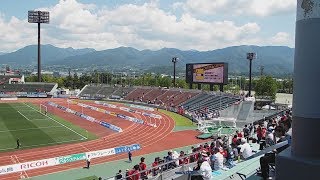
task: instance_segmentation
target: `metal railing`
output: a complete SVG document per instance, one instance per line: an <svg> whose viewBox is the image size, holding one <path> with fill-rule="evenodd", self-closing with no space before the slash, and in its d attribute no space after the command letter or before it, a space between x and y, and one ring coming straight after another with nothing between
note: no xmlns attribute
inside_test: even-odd
<svg viewBox="0 0 320 180"><path fill-rule="evenodd" d="M176 162L183 159L188 158L197 154L202 153L199 151L192 153L167 162L162 163L156 166L148 168L148 169L141 171L139 171L139 174L144 173L150 174L148 173L151 172L156 169L158 169L157 175L155 176L148 176L148 179L157 179L161 176L162 176L164 172L169 172L173 170L176 172L178 169L183 172L188 171L188 168L191 166L196 164L196 162L188 163L189 164L176 165ZM132 175L126 176L126 175L125 171L124 173L120 173L122 174L122 178L120 178L124 180L127 178L135 176L137 173ZM104 178L102 179L116 179L116 176L110 176L112 177ZM172 168L173 167L175 168Z"/></svg>

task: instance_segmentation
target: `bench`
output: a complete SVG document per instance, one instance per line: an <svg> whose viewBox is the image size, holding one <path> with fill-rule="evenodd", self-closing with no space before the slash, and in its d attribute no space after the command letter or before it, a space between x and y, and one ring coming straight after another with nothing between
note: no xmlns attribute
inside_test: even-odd
<svg viewBox="0 0 320 180"><path fill-rule="evenodd" d="M235 174L239 175L241 179L245 179L248 176L253 174L253 172L257 172L256 171L260 166L260 157L262 156L259 156L239 163L234 167L228 170L223 170L213 171L212 173L213 179L225 179L229 177L232 178Z"/></svg>

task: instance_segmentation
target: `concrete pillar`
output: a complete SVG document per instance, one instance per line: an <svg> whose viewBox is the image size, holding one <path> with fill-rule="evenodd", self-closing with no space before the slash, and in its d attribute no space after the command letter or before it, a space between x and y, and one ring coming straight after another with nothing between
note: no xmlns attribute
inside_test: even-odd
<svg viewBox="0 0 320 180"><path fill-rule="evenodd" d="M196 84L198 85L198 90L201 90L201 84L200 83Z"/></svg>
<svg viewBox="0 0 320 180"><path fill-rule="evenodd" d="M288 179L292 180L299 179L304 179L313 180L320 179L320 143L319 139L320 121L320 65L320 0L297 0L296 32L295 45L294 70L293 118L292 142L291 147L279 154L276 159L276 179Z"/></svg>

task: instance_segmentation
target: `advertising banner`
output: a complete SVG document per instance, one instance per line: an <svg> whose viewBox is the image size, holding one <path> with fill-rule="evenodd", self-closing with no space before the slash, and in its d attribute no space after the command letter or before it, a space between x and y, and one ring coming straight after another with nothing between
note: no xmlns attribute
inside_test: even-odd
<svg viewBox="0 0 320 180"><path fill-rule="evenodd" d="M19 165L17 164L12 164L14 165L1 166L0 169L0 175L2 175L15 172L19 171Z"/></svg>
<svg viewBox="0 0 320 180"><path fill-rule="evenodd" d="M136 110L124 107L118 107L115 105L109 104L102 102L99 101L95 101L95 104L103 105L105 107L117 108L123 111L135 113L144 115L145 116L161 119L163 117L160 115L149 113L136 111ZM127 106L129 106L135 108L142 109L150 111L154 111L154 109L153 108L141 106L129 104L124 104Z"/></svg>
<svg viewBox="0 0 320 180"><path fill-rule="evenodd" d="M141 109L149 111L154 111L154 108L142 106L130 104L124 104L127 106L139 109Z"/></svg>
<svg viewBox="0 0 320 180"><path fill-rule="evenodd" d="M18 172L22 171L26 171L39 168L43 168L46 167L59 165L77 161L84 160L86 159L89 154L91 158L96 158L108 156L123 153L125 153L129 151L133 151L140 150L141 146L138 144L133 144L131 145L123 146L112 148L94 151L75 154L52 158L33 161L16 164L8 165L4 166L0 166L0 175L1 175Z"/></svg>
<svg viewBox="0 0 320 180"><path fill-rule="evenodd" d="M85 160L86 158L86 153L81 153L77 154L74 154L66 156L58 157L56 159L59 164L63 164L72 162L81 160Z"/></svg>
<svg viewBox="0 0 320 180"><path fill-rule="evenodd" d="M86 120L97 123L105 127L118 132L122 132L122 130L121 128L111 124L107 123L108 124L101 123L101 121L97 120L96 119L92 117L76 111L70 109L63 106L58 105L52 102L48 102L48 105L59 108L60 109L75 115L80 117ZM77 104L77 102L69 100L67 100L68 103ZM90 109L90 106L85 107ZM84 105L80 103L78 103L81 105Z"/></svg>
<svg viewBox="0 0 320 180"><path fill-rule="evenodd" d="M122 119L128 120L136 123L143 124L154 127L156 127L156 125L151 123L145 123L143 120L135 118L130 118L129 116L121 115L123 114L118 114L114 112L110 112L100 108L94 107L89 105L85 105L87 106L86 108L100 112L105 112L103 113L118 117ZM74 101L72 102L78 105L83 107L84 105L84 104L76 102L77 101ZM99 123L102 125L109 128L109 125L107 124ZM101 104L100 102L96 101L97 104ZM103 106L105 106L105 103L102 103ZM71 101L70 99L69 101Z"/></svg>
<svg viewBox="0 0 320 180"><path fill-rule="evenodd" d="M51 158L49 159L45 159L34 161L29 162L21 163L19 165L20 170L23 171L39 168L47 167L51 166L55 166L55 165L59 164L57 160L55 159L57 158Z"/></svg>
<svg viewBox="0 0 320 180"><path fill-rule="evenodd" d="M0 175L2 175L15 172L24 171L40 168L46 167L53 166L57 165L58 163L55 158L50 158L48 159L44 159L35 161L27 162L16 164L11 165L3 166L0 167Z"/></svg>
<svg viewBox="0 0 320 180"><path fill-rule="evenodd" d="M140 145L138 144L132 144L134 145L122 146L114 148L115 149L115 153L118 154L122 153L126 153L130 151L133 151L141 149Z"/></svg>
<svg viewBox="0 0 320 180"><path fill-rule="evenodd" d="M111 149L107 149L95 151L88 152L86 153L87 157L89 154L91 158L95 158L107 156L114 155L115 153L115 148L109 148Z"/></svg>

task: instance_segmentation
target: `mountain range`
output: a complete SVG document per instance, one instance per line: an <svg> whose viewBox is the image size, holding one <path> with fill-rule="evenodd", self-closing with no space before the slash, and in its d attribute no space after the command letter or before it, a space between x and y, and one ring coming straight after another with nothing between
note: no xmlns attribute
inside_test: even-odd
<svg viewBox="0 0 320 180"><path fill-rule="evenodd" d="M122 47L98 51L88 48L82 49L64 48L60 48L50 45L41 45L41 57L43 65L63 65L75 68L80 67L87 67L92 65L113 67L114 66L129 66L134 65L139 67L143 70L156 67L172 66L171 57L178 57L179 59L177 64L178 68L183 69L186 63L226 62L229 63L229 72L234 73L244 73L248 72L249 61L246 58L246 52L253 52L257 53L257 58L253 62L253 72L259 72L259 67L264 66L264 72L271 74L291 74L293 71L293 65L294 49L284 46L250 46L246 45L230 47L208 51L187 50L187 51L171 48L165 48L158 50L139 50L129 47ZM30 45L13 52L0 55L0 63L12 65L16 64L23 65L36 65L37 61L37 45Z"/></svg>

